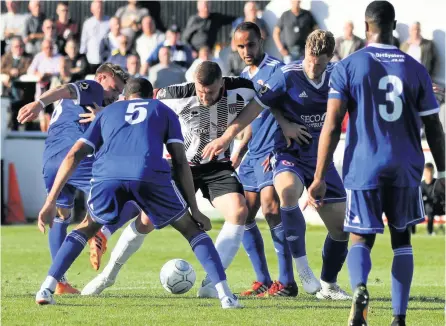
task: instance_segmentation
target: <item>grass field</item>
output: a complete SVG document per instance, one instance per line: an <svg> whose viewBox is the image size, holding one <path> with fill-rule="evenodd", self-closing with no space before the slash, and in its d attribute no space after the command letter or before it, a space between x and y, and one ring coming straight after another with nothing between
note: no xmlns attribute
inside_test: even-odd
<svg viewBox="0 0 446 326"><path fill-rule="evenodd" d="M57 305L39 307L34 302L34 296L45 276L50 263L46 236L39 233L35 226L2 227L1 250L2 258L1 263L2 288L1 299L2 325L209 325L304 325L308 326L345 325L351 302L320 302L312 296L303 293L294 299L246 299L242 301L246 309L233 311L222 311L217 300L197 299L195 295L204 274L186 241L171 228L152 233L146 240L142 248L123 269L114 287L107 289L101 297L87 297L71 296L57 297ZM445 244L443 236L431 237L424 235L424 227L420 227L419 232L413 239L416 266L408 315L408 325L444 325ZM390 273L392 255L388 233L377 240L372 254L373 268L368 282L372 300L369 312L369 325L389 325L391 320ZM184 258L193 265L197 273L197 281L193 289L187 294L178 296L170 295L160 285L158 276L161 266L171 258ZM228 271L229 284L236 293L246 288L253 280L253 272L246 254L241 250ZM320 273L321 261L320 254L326 231L319 227L309 227L307 237L307 253L315 273ZM80 289L97 274L91 268L88 261L88 249L86 249L72 267L68 274L71 283ZM260 223L273 277L277 274L277 264L266 223ZM349 290L347 270L344 266L339 278L339 283ZM215 223L211 236L215 239L221 224ZM109 249L113 247L119 236L120 231L110 240ZM105 258L109 257L110 249Z"/></svg>

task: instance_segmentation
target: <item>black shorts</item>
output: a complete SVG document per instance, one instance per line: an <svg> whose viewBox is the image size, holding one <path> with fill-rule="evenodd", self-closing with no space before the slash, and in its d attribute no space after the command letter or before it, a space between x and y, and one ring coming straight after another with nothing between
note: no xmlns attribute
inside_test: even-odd
<svg viewBox="0 0 446 326"><path fill-rule="evenodd" d="M199 188L205 198L212 202L217 197L230 193L238 193L244 196L244 192L243 187L236 172L232 166L231 162L213 162L197 166L191 166L195 190L196 192ZM173 169L172 174L174 181L178 184L178 180Z"/></svg>

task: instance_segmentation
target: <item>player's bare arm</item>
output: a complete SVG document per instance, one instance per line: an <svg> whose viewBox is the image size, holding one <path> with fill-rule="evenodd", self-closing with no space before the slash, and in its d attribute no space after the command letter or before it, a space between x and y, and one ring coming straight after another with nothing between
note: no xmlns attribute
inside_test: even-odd
<svg viewBox="0 0 446 326"><path fill-rule="evenodd" d="M67 85L62 85L55 88L47 91L42 94L39 99L24 106L20 109L18 115L17 119L21 124L32 121L37 118L40 112L48 105L60 100L65 99L77 99L77 94L76 90L74 86L69 84L65 84Z"/></svg>
<svg viewBox="0 0 446 326"><path fill-rule="evenodd" d="M291 140L293 140L299 145L309 144L309 140L312 138L311 134L307 132L307 128L305 126L301 125L291 122L283 116L282 110L275 108L271 107L271 112L281 128L287 143L288 148L291 144Z"/></svg>
<svg viewBox="0 0 446 326"><path fill-rule="evenodd" d="M200 212L196 201L194 184L192 174L186 156L184 145L179 143L171 143L166 145L167 150L171 156L173 168L178 176L180 189L183 196L190 208L193 219L197 221L204 230L208 231L212 228L211 224L210 219Z"/></svg>
<svg viewBox="0 0 446 326"><path fill-rule="evenodd" d="M93 148L82 141L77 141L63 161L58 171L53 185L44 205L39 214L38 221L38 227L41 232L45 233L45 224L49 221L51 228L52 219L55 215L56 200L64 186L79 164L85 157L93 152Z"/></svg>
<svg viewBox="0 0 446 326"><path fill-rule="evenodd" d="M341 133L341 127L346 111L346 107L340 99L329 99L327 105L327 114L321 133L319 141L317 159L316 172L315 170L314 180L308 190L308 196L310 205L317 208L323 204L322 198L324 198L326 190L326 185L324 180L327 169L332 160L334 152L339 142Z"/></svg>
<svg viewBox="0 0 446 326"><path fill-rule="evenodd" d="M220 154L226 150L237 135L253 121L263 109L257 102L254 98L247 104L241 112L239 116L230 124L222 136L212 141L204 148L202 157L203 159L210 158Z"/></svg>
<svg viewBox="0 0 446 326"><path fill-rule="evenodd" d="M248 144L252 137L252 130L251 125L248 125L242 132L242 137L240 141L239 146L234 152L231 157L231 161L234 168L237 169L239 166L243 158L248 150Z"/></svg>
<svg viewBox="0 0 446 326"><path fill-rule="evenodd" d="M444 161L445 153L445 136L441 122L438 114L431 114L433 115L422 116L422 120L425 128L426 139L430 148L436 165L439 172L439 179L443 179L442 182L444 186L444 182L445 160ZM440 173L443 172L443 175Z"/></svg>

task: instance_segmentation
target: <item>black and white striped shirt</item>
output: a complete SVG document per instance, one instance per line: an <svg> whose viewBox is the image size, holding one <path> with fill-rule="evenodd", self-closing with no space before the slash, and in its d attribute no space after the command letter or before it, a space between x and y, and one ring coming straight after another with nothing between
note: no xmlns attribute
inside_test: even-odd
<svg viewBox="0 0 446 326"><path fill-rule="evenodd" d="M209 107L202 106L197 96L194 83L186 83L174 85L160 89L157 94L157 98L173 110L179 117L183 135L185 142L186 155L190 164L196 165L208 163L209 159L202 159L202 152L205 146L210 142L223 135L229 125L240 113L244 106L256 95L252 81L246 79L237 77L223 77L224 85L224 93L217 103ZM213 161L228 161L230 158L231 148L212 160Z"/></svg>

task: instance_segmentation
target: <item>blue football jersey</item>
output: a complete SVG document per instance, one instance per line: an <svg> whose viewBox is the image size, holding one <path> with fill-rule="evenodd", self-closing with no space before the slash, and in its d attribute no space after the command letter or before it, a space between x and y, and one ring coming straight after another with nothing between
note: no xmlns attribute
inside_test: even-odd
<svg viewBox="0 0 446 326"><path fill-rule="evenodd" d="M253 158L257 158L265 156L273 150L275 146L275 134L279 126L274 117L269 110L264 109L255 120L251 123L252 133L252 137L248 145L249 154ZM257 68L257 69L252 75L249 71L249 66L245 67L245 68L240 75L240 77L248 79L252 81L257 92L260 91L261 87L265 85L266 81L273 75L276 70L284 65L281 61L265 53L264 58Z"/></svg>
<svg viewBox="0 0 446 326"><path fill-rule="evenodd" d="M79 114L89 112L84 109L83 105L94 105L92 104L102 105L103 101L103 87L95 81L88 80L72 83L71 85L75 87L77 94L77 99L73 100L62 100L56 105L51 118L47 138L45 143L44 158L44 162L56 155L65 155L88 128L88 124L83 124L79 123L80 118Z"/></svg>
<svg viewBox="0 0 446 326"><path fill-rule="evenodd" d="M259 92L256 101L266 109L273 107L283 110L284 117L293 122L306 126L313 138L310 145L299 146L294 142L291 149L299 151L299 155L309 157L316 157L318 141L326 114L329 86L329 78L334 65L330 62L321 77L321 80L318 85L308 78L304 71L302 61L296 61L296 62L283 66L279 69L277 69L270 79L266 81L266 85ZM276 149L286 149L286 143L281 130L276 130Z"/></svg>
<svg viewBox="0 0 446 326"><path fill-rule="evenodd" d="M183 143L183 138L178 117L170 108L158 100L144 99L135 99L128 101L121 101L111 104L99 113L81 139L95 150L95 161L93 165L93 179L98 180L114 179L125 180L134 180L155 182L159 180L165 181L166 177L170 177L170 168L167 162L163 157L163 145L175 142Z"/></svg>
<svg viewBox="0 0 446 326"><path fill-rule="evenodd" d="M379 44L370 44L369 46L356 52L337 64L331 76L329 98L341 99L347 103L349 116L343 167L344 183L347 189L359 190L374 189L381 186L408 187L416 187L420 184L424 162L420 131L422 124L420 116L437 113L439 109L433 92L431 80L425 68L415 60L394 46Z"/></svg>

